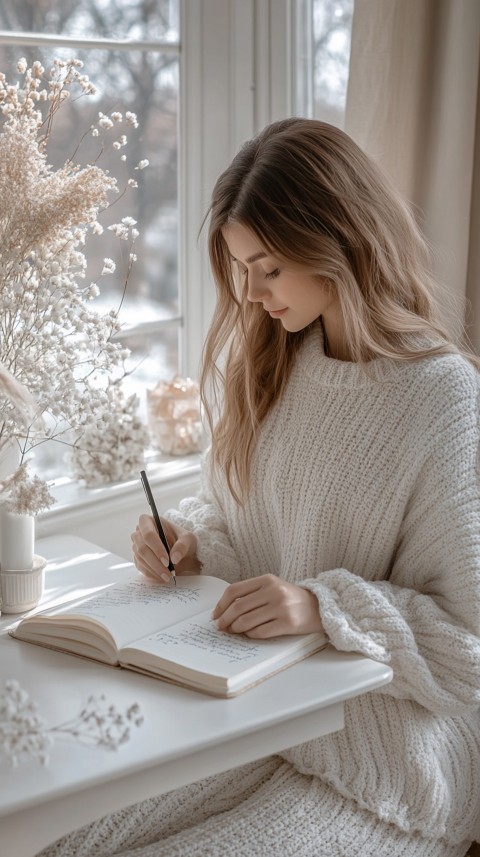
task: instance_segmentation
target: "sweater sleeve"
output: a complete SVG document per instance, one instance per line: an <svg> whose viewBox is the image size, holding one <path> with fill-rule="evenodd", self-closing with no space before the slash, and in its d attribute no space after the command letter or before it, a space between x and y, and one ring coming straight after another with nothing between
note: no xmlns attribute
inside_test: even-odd
<svg viewBox="0 0 480 857"><path fill-rule="evenodd" d="M352 569L339 568L326 571L301 583L316 595L324 627L333 645L340 650L355 651L390 665L394 672L393 682L380 691L394 697L413 700L435 713L454 715L480 704L480 519L478 395L476 388L468 400L458 395L455 406L445 407L431 444L433 448L417 476L400 529L388 579L373 581L363 579Z"/></svg>
<svg viewBox="0 0 480 857"><path fill-rule="evenodd" d="M202 462L201 481L200 489L197 495L185 498L180 503L178 509L170 509L165 512L165 516L174 523L194 533L197 538L198 546L197 554L202 566L202 573L219 577L230 583L236 582L240 575L240 566L230 538L224 511L218 495L214 488L210 476L209 451L207 451Z"/></svg>

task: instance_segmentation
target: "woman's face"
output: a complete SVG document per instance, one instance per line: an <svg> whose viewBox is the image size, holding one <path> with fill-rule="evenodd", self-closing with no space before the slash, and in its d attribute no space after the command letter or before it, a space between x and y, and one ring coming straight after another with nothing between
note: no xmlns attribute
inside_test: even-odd
<svg viewBox="0 0 480 857"><path fill-rule="evenodd" d="M247 297L249 301L261 303L264 309L271 317L280 321L286 330L293 332L302 330L322 315L326 322L330 313L336 309L335 292L312 275L298 270L289 270L288 265L271 255L262 245L249 229L241 224L232 224L222 230L233 261L238 267L239 276L242 282L247 278Z"/></svg>

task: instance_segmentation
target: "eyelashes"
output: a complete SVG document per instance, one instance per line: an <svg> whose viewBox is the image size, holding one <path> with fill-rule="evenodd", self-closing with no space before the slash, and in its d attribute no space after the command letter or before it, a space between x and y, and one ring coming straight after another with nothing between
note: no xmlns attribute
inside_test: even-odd
<svg viewBox="0 0 480 857"><path fill-rule="evenodd" d="M277 268L272 271L264 274L264 279L268 280L272 280L280 275L280 270L281 269ZM242 278L246 278L248 275L248 269L239 269L240 274Z"/></svg>
<svg viewBox="0 0 480 857"><path fill-rule="evenodd" d="M277 268L272 271L273 272L265 273L265 279L270 280L274 279L279 276L281 270Z"/></svg>

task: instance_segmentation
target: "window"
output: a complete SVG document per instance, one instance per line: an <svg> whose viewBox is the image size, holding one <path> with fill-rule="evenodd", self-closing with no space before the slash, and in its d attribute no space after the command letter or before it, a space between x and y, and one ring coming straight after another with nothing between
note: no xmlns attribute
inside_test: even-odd
<svg viewBox="0 0 480 857"><path fill-rule="evenodd" d="M93 163L98 156L98 144L88 131L100 112L109 115L113 110L137 114L139 129L128 135L127 152L131 171L135 164L148 160L149 168L133 173L139 188L115 201L115 220L129 215L137 221L139 234L135 247L137 259L129 277L127 291L120 310L121 340L132 351L126 367L130 373L124 384L126 392L139 391L143 405L145 387L154 385L160 378L170 378L180 369L182 310L179 288L179 239L178 162L180 20L178 0L158 0L154 2L122 0L52 0L3 0L0 9L0 67L9 81L15 78L18 59L25 57L29 66L38 59L47 70L55 56L61 59L76 57L84 62L84 71L98 88L98 95L69 100L59 115L62 133L52 134L48 155L50 163L60 164L73 154L71 140L76 144L82 133L86 132L79 157L85 163ZM116 262L116 273L101 279L101 295L95 301L100 312L118 307L122 297L125 267L120 256L122 243L105 230L101 240L89 247L88 265L94 279L106 256ZM64 471L62 446L50 441L38 448L36 466L47 477L54 478ZM109 151L105 148L101 162L103 168L109 169Z"/></svg>
<svg viewBox="0 0 480 857"><path fill-rule="evenodd" d="M0 10L0 70L14 70L19 57L47 60L62 51L85 60L85 71L102 92L101 100L80 102L71 121L89 124L89 110L133 109L141 124L135 159L149 159L150 167L142 173L141 202L135 211L125 199L125 211L139 221L141 245L137 245L138 264L122 311L129 327L122 333L132 352L132 363L139 364L129 380L143 391L162 376L171 377L176 370L197 378L202 347L214 304L214 293L203 236L197 238L215 180L244 141L270 122L295 113L320 116L313 100L321 77L320 36L314 36L320 26L331 35L321 43L328 55L338 53L340 29L347 33L353 0L220 0L41 0L3 0ZM119 295L123 284L113 280L110 292L103 288L103 300L109 307ZM329 74L322 101L336 99L342 112L342 102ZM60 449L48 464L51 474L65 472ZM349 57L345 39L339 56L344 71L343 96ZM172 478L173 466L183 467L182 462L165 462L165 470ZM65 503L73 509L74 485ZM326 20L317 10L330 9ZM114 253L103 248L102 257Z"/></svg>
<svg viewBox="0 0 480 857"><path fill-rule="evenodd" d="M296 0L296 25L297 37L296 42L297 64L296 90L295 94L297 114L320 119L343 128L348 80L351 32L354 0Z"/></svg>

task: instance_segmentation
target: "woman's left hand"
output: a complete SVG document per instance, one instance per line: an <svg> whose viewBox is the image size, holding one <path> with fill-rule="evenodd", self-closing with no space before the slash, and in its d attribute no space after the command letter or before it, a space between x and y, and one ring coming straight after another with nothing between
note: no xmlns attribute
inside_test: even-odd
<svg viewBox="0 0 480 857"><path fill-rule="evenodd" d="M251 638L264 639L277 636L322 632L323 628L316 597L308 590L279 578L272 574L266 574L261 576L232 584L227 588L213 611L213 616L219 629L233 633L242 633Z"/></svg>

